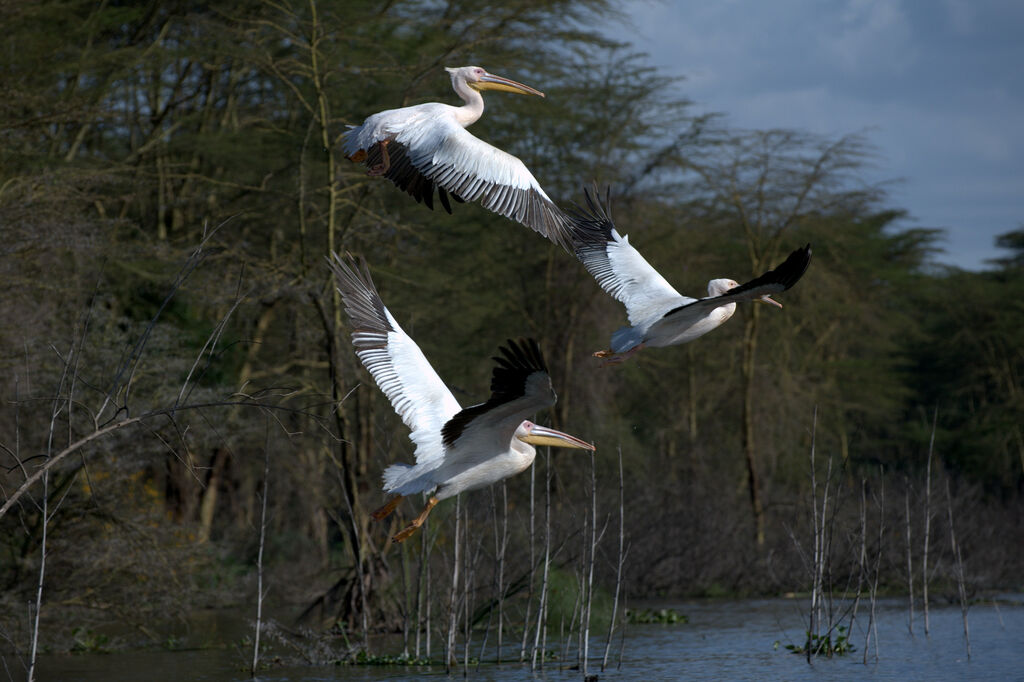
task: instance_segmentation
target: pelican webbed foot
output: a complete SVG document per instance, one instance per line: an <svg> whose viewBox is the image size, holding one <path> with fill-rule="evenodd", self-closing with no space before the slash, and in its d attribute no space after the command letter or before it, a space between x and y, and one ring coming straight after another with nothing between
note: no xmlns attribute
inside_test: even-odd
<svg viewBox="0 0 1024 682"><path fill-rule="evenodd" d="M404 529L391 538L393 543L401 543L410 537L425 521L431 510L439 501L437 498L432 496L428 500L421 514L415 519Z"/></svg>
<svg viewBox="0 0 1024 682"><path fill-rule="evenodd" d="M377 144L381 155L381 162L371 167L368 172L368 176L380 176L385 174L390 168L390 158L387 147L388 147L389 140L382 140Z"/></svg>
<svg viewBox="0 0 1024 682"><path fill-rule="evenodd" d="M387 503L371 513L371 515L374 519L379 521L384 519L392 513L404 497L401 495L397 495L387 502Z"/></svg>
<svg viewBox="0 0 1024 682"><path fill-rule="evenodd" d="M644 344L642 343L623 353L616 353L610 350L604 350L593 353L593 357L605 360L601 365L603 367L611 365L615 365L623 363L639 351L644 348Z"/></svg>

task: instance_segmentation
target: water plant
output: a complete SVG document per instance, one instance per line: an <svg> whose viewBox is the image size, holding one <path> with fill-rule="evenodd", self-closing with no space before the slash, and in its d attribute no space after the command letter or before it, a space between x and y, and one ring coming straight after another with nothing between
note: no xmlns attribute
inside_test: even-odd
<svg viewBox="0 0 1024 682"><path fill-rule="evenodd" d="M849 632L847 626L837 626L834 639L832 630L819 635L806 630L807 639L803 645L789 644L784 647L795 654L802 655L808 654L828 657L845 655L856 650L849 639Z"/></svg>
<svg viewBox="0 0 1024 682"><path fill-rule="evenodd" d="M108 636L84 627L75 627L72 631L73 643L71 647L71 652L76 653L110 653L110 648L106 645L110 644L110 640Z"/></svg>
<svg viewBox="0 0 1024 682"><path fill-rule="evenodd" d="M364 651L359 651L351 658L344 662L354 665L377 666L420 666L441 665L444 663L438 660L405 655L371 655ZM476 663L475 658L470 661Z"/></svg>
<svg viewBox="0 0 1024 682"><path fill-rule="evenodd" d="M688 623L688 616L679 613L673 609L664 608L659 610L649 609L641 609L637 610L631 609L626 609L626 616L628 624L656 624L671 625Z"/></svg>

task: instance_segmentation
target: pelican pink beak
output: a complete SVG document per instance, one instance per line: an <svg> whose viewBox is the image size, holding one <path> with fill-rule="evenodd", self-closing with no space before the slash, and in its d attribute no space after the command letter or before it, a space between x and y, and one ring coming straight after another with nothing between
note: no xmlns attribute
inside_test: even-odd
<svg viewBox="0 0 1024 682"><path fill-rule="evenodd" d="M523 441L535 445L584 449L592 451L596 450L596 447L571 435L552 429L534 424L527 435L518 437Z"/></svg>
<svg viewBox="0 0 1024 682"><path fill-rule="evenodd" d="M768 304L783 308L783 305L779 302L773 299L769 295L765 295L755 300L757 302Z"/></svg>
<svg viewBox="0 0 1024 682"><path fill-rule="evenodd" d="M467 85L479 91L488 90L494 90L545 97L544 93L524 84L502 77L494 75L486 72L479 81L471 82Z"/></svg>

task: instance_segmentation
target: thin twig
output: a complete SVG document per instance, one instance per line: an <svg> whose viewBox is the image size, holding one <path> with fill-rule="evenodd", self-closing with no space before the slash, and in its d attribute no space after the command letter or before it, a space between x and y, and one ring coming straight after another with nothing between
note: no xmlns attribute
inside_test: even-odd
<svg viewBox="0 0 1024 682"><path fill-rule="evenodd" d="M531 609L534 589L536 565L535 546L535 481L536 465L530 467L529 527L529 552L530 556L528 588L524 618L523 634L520 651L520 662L524 662L526 658L526 651L531 622Z"/></svg>
<svg viewBox="0 0 1024 682"><path fill-rule="evenodd" d="M40 563L36 597L29 666L27 678L29 682L34 682L39 635L40 617L46 565L49 513L48 499L49 495L49 477L47 468L43 478L43 484L41 508L41 520ZM64 408L64 404L59 398L67 379L71 357L74 353L74 344L64 364L62 372L58 385L51 414L47 443L46 458L50 461L52 452L57 419ZM71 402L73 397L69 392L68 406Z"/></svg>
<svg viewBox="0 0 1024 682"><path fill-rule="evenodd" d="M365 577L363 566L363 553L358 550L360 543L360 538L351 500L343 478L340 483L348 514L350 528L354 542L354 557L361 603L361 626L364 651L368 656L370 652L369 643L368 604Z"/></svg>
<svg viewBox="0 0 1024 682"><path fill-rule="evenodd" d="M953 507L948 477L945 483L946 489L948 516L950 531L950 538L961 608L965 645L968 660L971 660L971 648L968 621L968 605L966 593L964 572L962 555L960 546L957 541L954 528Z"/></svg>
<svg viewBox="0 0 1024 682"><path fill-rule="evenodd" d="M924 542L922 560L922 591L924 618L924 629L926 637L930 635L929 606L928 581L928 566L931 512L930 497L931 499L930 486L933 451L937 421L937 406L933 412L933 421L927 457L925 489Z"/></svg>
<svg viewBox="0 0 1024 682"><path fill-rule="evenodd" d="M445 664L447 675L452 673L452 663L456 660L454 655L458 620L457 597L457 591L460 572L460 554L461 548L460 539L461 517L461 493L456 498L455 521L455 528L453 544L453 563L451 584L449 600L449 613Z"/></svg>
<svg viewBox="0 0 1024 682"><path fill-rule="evenodd" d="M264 596L263 587L263 557L265 542L267 505L269 481L270 443L269 417L266 422L263 482L263 489L261 497L261 511L259 545L257 560L257 610L251 671L251 676L255 678L259 659L259 649L262 620L262 609Z"/></svg>
<svg viewBox="0 0 1024 682"><path fill-rule="evenodd" d="M531 670L536 669L538 649L541 645L541 631L545 621L548 592L548 580L550 564L551 535L550 512L551 467L550 458L550 448L545 448L546 473L545 490L545 544L541 591L538 607L537 620L531 659ZM543 667L543 660L544 654L541 650L541 667Z"/></svg>
<svg viewBox="0 0 1024 682"><path fill-rule="evenodd" d="M907 570L908 592L908 629L910 636L914 635L913 629L914 613L914 592L912 558L912 534L910 500L910 485L908 477L904 477L905 487L905 528L906 548Z"/></svg>
<svg viewBox="0 0 1024 682"><path fill-rule="evenodd" d="M594 452L590 451L591 461L591 530L589 563L586 590L585 615L582 626L583 634L583 649L582 672L585 679L587 677L588 669L590 626L593 596L593 584L597 539L596 523L597 515L596 468L596 463Z"/></svg>
<svg viewBox="0 0 1024 682"><path fill-rule="evenodd" d="M601 672L605 671L611 647L617 613L624 561L624 476L621 447L621 443L618 448L619 477L619 533L618 556L615 585L611 616L604 654L602 658Z"/></svg>

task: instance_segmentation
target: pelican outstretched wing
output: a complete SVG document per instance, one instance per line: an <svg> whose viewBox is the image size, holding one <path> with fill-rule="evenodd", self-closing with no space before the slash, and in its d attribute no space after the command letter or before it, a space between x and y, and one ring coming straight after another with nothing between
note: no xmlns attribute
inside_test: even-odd
<svg viewBox="0 0 1024 682"><path fill-rule="evenodd" d="M709 310L730 303L752 301L774 293L779 293L792 287L801 278L808 267L811 259L810 243L795 250L777 267L719 296L703 298L687 304L679 306L665 313L664 317L670 317L677 319L682 316L691 316L695 321L706 315Z"/></svg>
<svg viewBox="0 0 1024 682"><path fill-rule="evenodd" d="M628 236L618 234L610 214L610 190L602 202L595 186L593 193L585 189L585 196L589 211L577 206L577 211L567 214L573 251L603 289L625 305L630 323L635 326L656 320L668 309L690 303L696 300L681 295L658 273L628 241Z"/></svg>
<svg viewBox="0 0 1024 682"><path fill-rule="evenodd" d="M337 286L352 324L352 340L359 358L410 430L410 438L416 445L415 455L418 464L438 460L443 457L444 449L441 433L442 426L461 410L458 402L433 369L418 346L403 330L384 305L371 279L365 261L357 264L351 257L347 261L335 254L331 264Z"/></svg>
<svg viewBox="0 0 1024 682"><path fill-rule="evenodd" d="M473 465L506 451L517 428L527 417L554 404L556 397L545 362L535 339L521 339L517 341L509 340L499 349L501 355L492 359L497 363L492 372L491 395L486 402L463 409L451 418L443 427L443 438L447 451L445 464Z"/></svg>
<svg viewBox="0 0 1024 682"><path fill-rule="evenodd" d="M566 249L570 249L564 213L553 203L530 171L520 159L474 136L459 124L450 113L455 108L446 105L428 104L409 108L412 119L390 129L382 129L372 136L361 127L352 131L346 139L346 153L350 154L361 148L366 150L365 163L371 167L384 161L380 142L388 138L387 149L390 165L383 175L418 201L432 208L435 187L441 203L450 214L449 195L457 201L476 201L487 209L527 226Z"/></svg>

